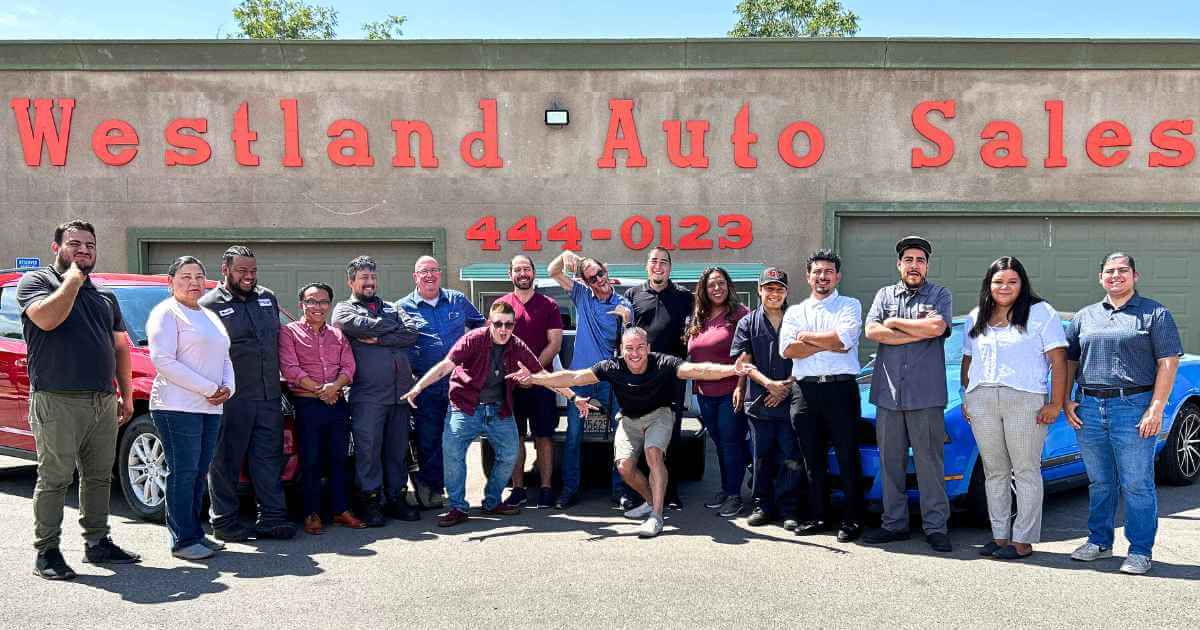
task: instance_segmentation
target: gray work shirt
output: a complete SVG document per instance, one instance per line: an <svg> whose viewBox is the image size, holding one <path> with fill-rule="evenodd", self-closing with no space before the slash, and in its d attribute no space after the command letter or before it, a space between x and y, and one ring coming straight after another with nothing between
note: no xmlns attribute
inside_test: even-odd
<svg viewBox="0 0 1200 630"><path fill-rule="evenodd" d="M113 333L126 331L117 298L110 290L94 285L89 276L80 288L66 319L53 330L45 331L35 325L26 314L27 307L53 294L62 285L62 277L52 266L24 273L18 285L17 301L21 309L24 336L27 346L30 389L34 391L91 391L113 393L116 366Z"/></svg>
<svg viewBox="0 0 1200 630"><path fill-rule="evenodd" d="M881 288L877 292L865 322L881 323L889 317L920 319L931 311L936 311L945 320L946 330L942 336L900 345L879 344L872 377L869 401L878 407L898 411L909 411L934 407L944 408L947 403L947 381L944 351L944 339L950 336L952 328L952 295L948 289L928 281L915 290L909 289L903 282Z"/></svg>
<svg viewBox="0 0 1200 630"><path fill-rule="evenodd" d="M1119 308L1115 308L1106 298L1102 301L1085 307L1076 313L1067 331L1067 359L1080 363L1076 379L1082 386L1099 389L1150 386L1155 384L1158 359L1182 355L1183 351L1180 336L1173 317L1167 308L1158 302L1135 293L1131 299Z"/></svg>
<svg viewBox="0 0 1200 630"><path fill-rule="evenodd" d="M223 284L209 291L199 300L199 304L215 313L225 327L231 342L230 351L237 386L234 398L241 400L278 400L281 396L281 379L278 358L278 338L280 326L280 311L273 291L258 285L251 294L243 297L230 292Z"/></svg>
<svg viewBox="0 0 1200 630"><path fill-rule="evenodd" d="M376 296L365 299L354 297L335 305L329 324L341 330L349 338L357 369L349 392L352 404L362 402L388 405L405 403L400 399L411 387L414 381L408 350L418 339L415 325L404 311ZM376 343L363 343L362 338L376 338Z"/></svg>

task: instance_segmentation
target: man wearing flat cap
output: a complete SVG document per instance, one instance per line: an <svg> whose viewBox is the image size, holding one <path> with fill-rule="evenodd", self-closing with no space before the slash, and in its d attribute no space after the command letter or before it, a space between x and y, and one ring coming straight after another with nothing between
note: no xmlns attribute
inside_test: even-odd
<svg viewBox="0 0 1200 630"><path fill-rule="evenodd" d="M944 350L944 340L951 333L952 297L948 289L928 281L927 276L932 247L928 240L919 236L907 236L896 243L899 283L878 289L866 320L865 336L879 343L869 400L877 407L876 429L880 458L883 509L882 527L863 536L864 543L882 544L908 539L908 499L905 491L908 450L911 446L917 476L924 533L929 544L935 551L947 552L952 550L947 528L949 506L944 481L944 410L947 403Z"/></svg>

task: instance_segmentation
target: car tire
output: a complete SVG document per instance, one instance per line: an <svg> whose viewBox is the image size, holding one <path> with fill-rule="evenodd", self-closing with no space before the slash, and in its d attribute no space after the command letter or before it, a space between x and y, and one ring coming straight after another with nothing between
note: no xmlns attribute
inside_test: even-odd
<svg viewBox="0 0 1200 630"><path fill-rule="evenodd" d="M1181 406L1177 414L1165 446L1161 451L1157 464L1160 479L1168 485L1179 486L1192 485L1200 476L1200 406L1193 402L1188 402Z"/></svg>
<svg viewBox="0 0 1200 630"><path fill-rule="evenodd" d="M131 419L121 435L116 458L116 473L123 493L130 510L139 518L147 521L162 522L165 517L166 478L167 470L163 443L149 415L144 413Z"/></svg>

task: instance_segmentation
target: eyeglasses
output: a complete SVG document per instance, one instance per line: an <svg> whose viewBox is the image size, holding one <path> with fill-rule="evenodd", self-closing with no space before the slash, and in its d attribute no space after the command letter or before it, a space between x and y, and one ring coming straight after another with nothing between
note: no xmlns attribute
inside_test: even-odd
<svg viewBox="0 0 1200 630"><path fill-rule="evenodd" d="M600 269L597 273L590 277L585 277L586 283L593 284L599 280L607 275L607 271L604 269Z"/></svg>
<svg viewBox="0 0 1200 630"><path fill-rule="evenodd" d="M503 329L515 329L515 321L491 321L490 323L494 328Z"/></svg>
<svg viewBox="0 0 1200 630"><path fill-rule="evenodd" d="M332 302L329 300L313 300L305 300L301 303L306 307L326 307L330 306Z"/></svg>
<svg viewBox="0 0 1200 630"><path fill-rule="evenodd" d="M441 272L440 268L434 267L436 268L431 268L416 270L415 273L422 276L429 275L435 275Z"/></svg>

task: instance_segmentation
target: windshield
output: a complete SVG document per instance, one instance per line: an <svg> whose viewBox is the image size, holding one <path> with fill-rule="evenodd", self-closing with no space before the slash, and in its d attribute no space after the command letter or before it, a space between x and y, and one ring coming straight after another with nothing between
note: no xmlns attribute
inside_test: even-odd
<svg viewBox="0 0 1200 630"><path fill-rule="evenodd" d="M167 285L150 285L141 286L109 287L117 297L128 333L134 345L143 346L148 345L148 338L146 332L146 322L151 309L170 295Z"/></svg>

